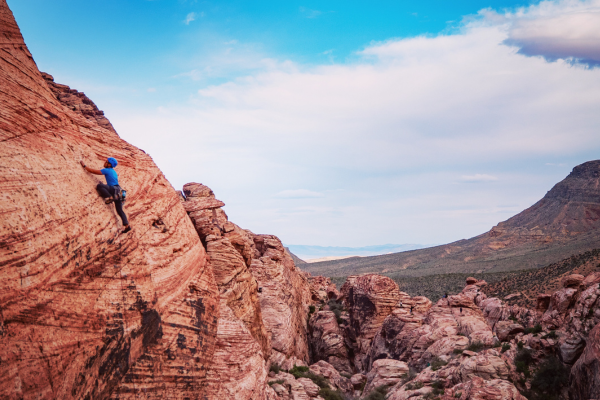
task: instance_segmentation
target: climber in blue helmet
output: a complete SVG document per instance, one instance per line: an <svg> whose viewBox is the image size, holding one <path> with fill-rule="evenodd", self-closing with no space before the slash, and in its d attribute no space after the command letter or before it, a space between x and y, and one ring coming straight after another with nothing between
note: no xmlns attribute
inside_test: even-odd
<svg viewBox="0 0 600 400"><path fill-rule="evenodd" d="M112 157L108 157L104 164L104 168L100 170L87 167L83 161L79 162L85 170L93 174L100 175L104 175L107 184L99 183L96 187L96 189L102 198L105 199L105 203L108 204L114 202L116 210L122 221L124 228L122 233L130 232L131 228L126 215L123 210L123 202L119 194L121 190L118 180L118 175L114 169L118 164L116 159Z"/></svg>

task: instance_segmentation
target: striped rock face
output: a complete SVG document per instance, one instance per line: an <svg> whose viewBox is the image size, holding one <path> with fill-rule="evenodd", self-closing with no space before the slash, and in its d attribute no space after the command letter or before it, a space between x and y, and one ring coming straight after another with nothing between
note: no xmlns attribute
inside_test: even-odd
<svg viewBox="0 0 600 400"><path fill-rule="evenodd" d="M0 181L0 348L0 398L82 399L87 398L161 398L173 393L190 399L201 398L207 370L215 351L219 299L212 269L207 265L205 250L175 191L148 155L119 138L101 112L84 94L54 83L48 75L41 74L26 46L6 0L0 0L0 151L2 174ZM105 179L84 171L78 161L83 160L89 167L100 169L109 155L119 161L117 168L121 185L129 192L125 209L134 230L120 235L122 227L113 204L106 205L95 191L95 185Z"/></svg>

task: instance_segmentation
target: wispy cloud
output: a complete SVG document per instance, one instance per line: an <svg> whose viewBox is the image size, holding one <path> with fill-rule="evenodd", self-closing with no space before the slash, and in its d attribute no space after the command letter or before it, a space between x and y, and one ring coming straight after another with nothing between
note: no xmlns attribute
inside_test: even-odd
<svg viewBox="0 0 600 400"><path fill-rule="evenodd" d="M199 14L195 12L189 12L183 22L184 24L188 25L192 22L196 20L197 18L202 17L204 16L204 12L200 12Z"/></svg>
<svg viewBox="0 0 600 400"><path fill-rule="evenodd" d="M323 193L312 191L305 189L298 189L294 190L285 190L277 193L276 197L286 199L295 199L316 198L320 198L325 197Z"/></svg>
<svg viewBox="0 0 600 400"><path fill-rule="evenodd" d="M461 177L461 181L466 182L478 183L481 182L489 182L496 181L499 179L496 177L491 175L485 174L476 174L474 175L464 175Z"/></svg>
<svg viewBox="0 0 600 400"><path fill-rule="evenodd" d="M318 10L309 9L301 6L302 7L299 7L300 12L307 18L315 18L323 14L323 12Z"/></svg>

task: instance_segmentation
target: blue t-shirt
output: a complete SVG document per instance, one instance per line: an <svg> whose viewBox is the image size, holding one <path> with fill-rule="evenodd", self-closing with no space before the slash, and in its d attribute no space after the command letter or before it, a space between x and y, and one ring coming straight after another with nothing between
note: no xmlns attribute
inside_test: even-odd
<svg viewBox="0 0 600 400"><path fill-rule="evenodd" d="M107 185L112 186L118 185L118 176L116 172L113 168L105 168L101 170L101 172L105 177Z"/></svg>

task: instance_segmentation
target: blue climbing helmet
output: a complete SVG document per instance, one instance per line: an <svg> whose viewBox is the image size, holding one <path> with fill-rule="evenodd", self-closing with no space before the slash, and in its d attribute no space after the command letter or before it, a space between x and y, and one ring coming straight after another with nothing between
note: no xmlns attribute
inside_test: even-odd
<svg viewBox="0 0 600 400"><path fill-rule="evenodd" d="M113 168L117 166L118 163L116 159L112 157L108 157L107 160L111 165Z"/></svg>

